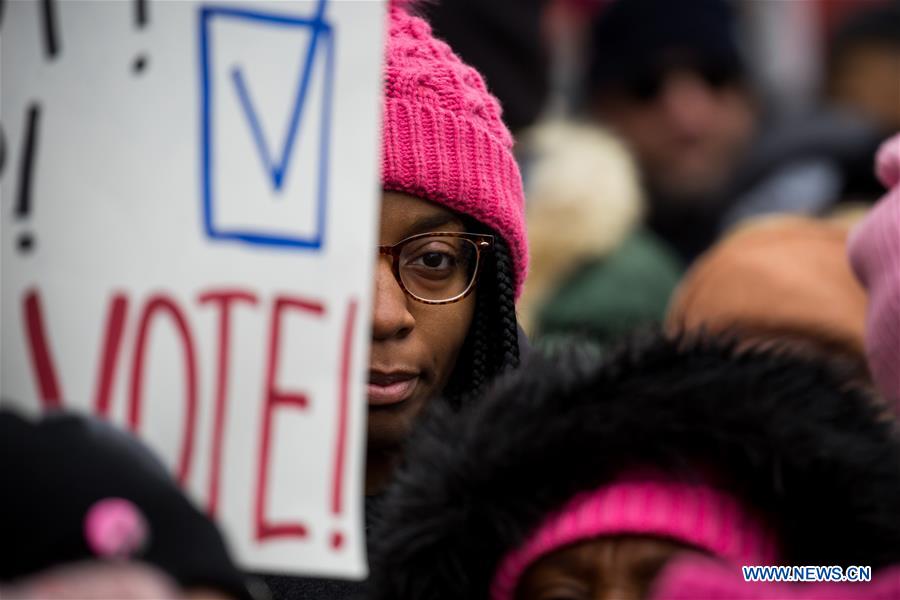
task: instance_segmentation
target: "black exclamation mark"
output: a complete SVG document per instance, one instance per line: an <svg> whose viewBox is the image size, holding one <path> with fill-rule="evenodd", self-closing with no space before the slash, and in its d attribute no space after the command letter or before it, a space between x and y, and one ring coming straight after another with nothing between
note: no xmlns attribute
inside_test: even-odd
<svg viewBox="0 0 900 600"><path fill-rule="evenodd" d="M56 8L54 0L42 0L41 5L41 12L43 28L43 34L45 46L45 51L48 59L54 59L59 52L60 48L56 23Z"/></svg>
<svg viewBox="0 0 900 600"><path fill-rule="evenodd" d="M134 7L135 25L138 30L144 29L148 21L147 0L134 0ZM142 52L133 60L132 69L134 74L139 75L143 72L147 65L147 58Z"/></svg>
<svg viewBox="0 0 900 600"><path fill-rule="evenodd" d="M35 156L37 152L37 145L40 117L40 107L36 102L29 105L26 129L24 133L23 150L20 157L17 201L15 211L17 219L24 220L30 216L32 204L32 186ZM32 250L35 242L31 233L25 232L18 237L18 247L20 252L28 252Z"/></svg>

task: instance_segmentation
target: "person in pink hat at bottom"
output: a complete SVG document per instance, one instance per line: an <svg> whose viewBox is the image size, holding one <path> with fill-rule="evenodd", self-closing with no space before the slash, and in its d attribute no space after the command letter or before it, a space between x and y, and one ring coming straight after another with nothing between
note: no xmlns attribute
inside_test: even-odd
<svg viewBox="0 0 900 600"><path fill-rule="evenodd" d="M534 354L517 372L500 380L484 399L460 415L429 413L409 443L409 461L386 496L370 554L372 600L640 600L648 598L657 577L671 561L709 559L740 576L742 566L791 565L870 566L874 577L900 560L900 437L867 389L851 385L840 363L715 337L691 338L655 334L634 339L602 358L567 350L550 359Z"/></svg>
<svg viewBox="0 0 900 600"><path fill-rule="evenodd" d="M881 146L876 158L876 173L888 191L853 232L848 244L851 264L859 280L867 289L869 296L865 340L867 357L872 375L885 399L893 409L895 414L900 415L900 134L897 134Z"/></svg>

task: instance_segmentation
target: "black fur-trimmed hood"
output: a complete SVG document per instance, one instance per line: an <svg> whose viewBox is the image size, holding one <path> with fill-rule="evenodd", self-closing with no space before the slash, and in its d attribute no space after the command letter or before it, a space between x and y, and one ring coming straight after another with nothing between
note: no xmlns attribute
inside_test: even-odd
<svg viewBox="0 0 900 600"><path fill-rule="evenodd" d="M738 350L732 343L707 339L672 339L655 334L634 340L601 361L570 354L551 359L533 356L518 373L499 382L485 400L462 414L453 414L436 402L406 450L410 460L388 493L372 538L372 598L379 600L484 599L499 559L521 543L546 514L562 505L578 491L596 488L629 467L649 466L680 474L702 465L722 477L723 487L761 512L780 535L785 564L870 565L874 568L900 561L900 446L896 428L865 392L846 388L839 372L820 361L787 356L776 351Z"/></svg>

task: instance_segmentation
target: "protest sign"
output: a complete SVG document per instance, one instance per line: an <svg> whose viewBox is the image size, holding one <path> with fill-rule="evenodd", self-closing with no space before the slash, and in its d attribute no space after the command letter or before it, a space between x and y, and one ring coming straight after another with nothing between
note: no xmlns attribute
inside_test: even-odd
<svg viewBox="0 0 900 600"><path fill-rule="evenodd" d="M32 415L54 407L90 412L135 432L154 449L197 504L218 520L238 561L248 569L356 578L366 576L362 507L365 421L365 388L379 191L378 157L384 4L377 1L306 0L270 2L50 1L13 1L1 5L2 93L0 104L2 303L0 392L6 404Z"/></svg>

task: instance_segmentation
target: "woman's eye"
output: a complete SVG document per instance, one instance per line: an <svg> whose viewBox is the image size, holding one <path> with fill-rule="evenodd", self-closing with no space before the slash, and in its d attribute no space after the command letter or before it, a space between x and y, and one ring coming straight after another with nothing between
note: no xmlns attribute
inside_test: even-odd
<svg viewBox="0 0 900 600"><path fill-rule="evenodd" d="M416 262L420 262L426 267L435 269L452 267L452 257L447 254L439 252L428 252L423 254L422 254Z"/></svg>

